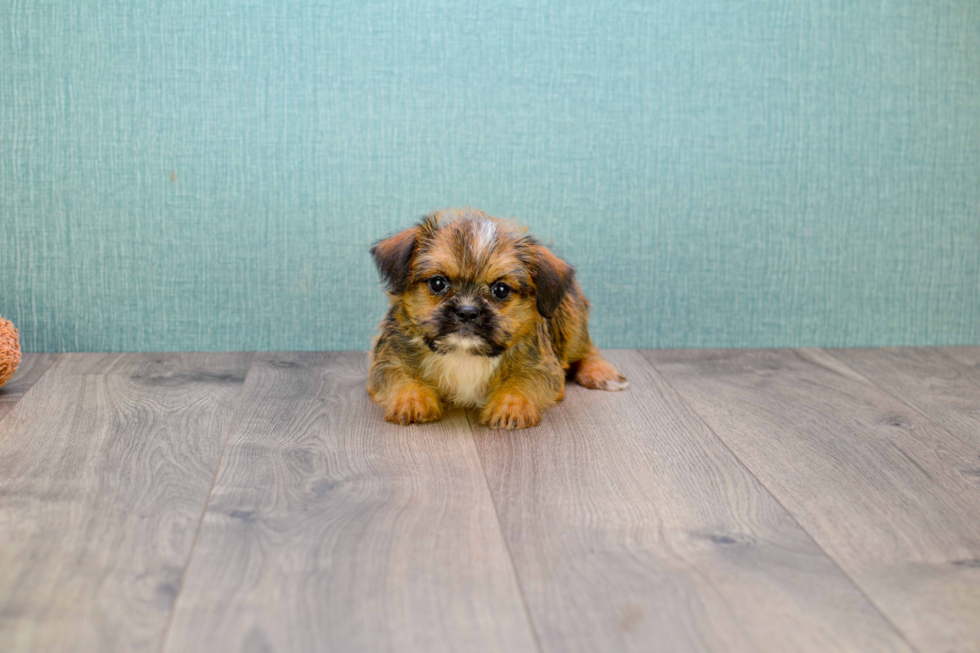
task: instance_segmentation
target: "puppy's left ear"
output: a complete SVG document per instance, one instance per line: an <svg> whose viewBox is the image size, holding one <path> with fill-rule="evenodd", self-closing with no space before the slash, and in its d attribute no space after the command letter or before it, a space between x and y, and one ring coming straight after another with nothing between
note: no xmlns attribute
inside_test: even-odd
<svg viewBox="0 0 980 653"><path fill-rule="evenodd" d="M543 245L535 242L533 248L536 260L536 300L538 312L544 317L551 317L558 308L567 293L573 284L575 272L574 268L555 255Z"/></svg>
<svg viewBox="0 0 980 653"><path fill-rule="evenodd" d="M404 292L408 284L408 277L411 262L417 243L420 227L416 226L376 243L370 251L382 281L392 293L399 294Z"/></svg>

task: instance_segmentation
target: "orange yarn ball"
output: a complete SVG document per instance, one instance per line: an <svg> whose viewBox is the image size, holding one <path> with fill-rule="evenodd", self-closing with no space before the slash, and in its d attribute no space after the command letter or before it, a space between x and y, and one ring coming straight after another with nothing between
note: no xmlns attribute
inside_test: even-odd
<svg viewBox="0 0 980 653"><path fill-rule="evenodd" d="M14 375L21 360L21 355L18 332L12 323L0 317L0 388Z"/></svg>

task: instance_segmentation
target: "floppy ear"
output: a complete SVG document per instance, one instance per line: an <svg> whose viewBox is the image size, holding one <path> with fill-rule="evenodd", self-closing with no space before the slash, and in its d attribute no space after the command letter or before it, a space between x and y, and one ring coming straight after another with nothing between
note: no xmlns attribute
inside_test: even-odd
<svg viewBox="0 0 980 653"><path fill-rule="evenodd" d="M548 318L556 311L573 283L575 272L574 268L556 256L548 249L538 243L534 243L533 247L536 257L536 300L538 312L544 317Z"/></svg>
<svg viewBox="0 0 980 653"><path fill-rule="evenodd" d="M392 293L399 294L403 293L407 286L411 260L415 250L420 230L418 225L374 244L370 251L382 281Z"/></svg>

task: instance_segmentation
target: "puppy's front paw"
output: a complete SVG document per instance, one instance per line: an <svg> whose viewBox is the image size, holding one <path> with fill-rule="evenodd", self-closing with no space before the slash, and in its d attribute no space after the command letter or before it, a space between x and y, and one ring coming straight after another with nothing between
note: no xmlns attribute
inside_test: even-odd
<svg viewBox="0 0 980 653"><path fill-rule="evenodd" d="M403 425L435 421L441 417L441 407L438 399L433 391L425 387L413 385L400 390L386 402L386 420Z"/></svg>
<svg viewBox="0 0 980 653"><path fill-rule="evenodd" d="M582 360L575 375L575 380L578 384L588 388L611 391L624 390L629 386L625 377L601 356L591 355Z"/></svg>
<svg viewBox="0 0 980 653"><path fill-rule="evenodd" d="M538 425L541 418L541 412L538 406L520 394L512 393L492 398L483 409L481 413L481 423L491 428L498 429L520 429Z"/></svg>

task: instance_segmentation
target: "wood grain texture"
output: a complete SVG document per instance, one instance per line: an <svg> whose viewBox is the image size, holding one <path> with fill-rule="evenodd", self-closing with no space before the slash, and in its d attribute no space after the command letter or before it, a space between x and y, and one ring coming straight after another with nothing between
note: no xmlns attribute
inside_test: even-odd
<svg viewBox="0 0 980 653"><path fill-rule="evenodd" d="M436 424L406 427L388 424L364 391L367 363L365 354L259 354L253 366L166 640L166 650L176 653L195 651L535 651L534 640L464 414L456 412Z"/></svg>
<svg viewBox="0 0 980 653"><path fill-rule="evenodd" d="M915 646L927 651L976 651L980 640L980 494L977 451L872 384L826 352L811 350L726 351L645 351L646 356L730 448Z"/></svg>
<svg viewBox="0 0 980 653"><path fill-rule="evenodd" d="M947 347L941 348L942 352L966 367L967 371L965 376L976 384L980 386L980 346L963 346L959 347Z"/></svg>
<svg viewBox="0 0 980 653"><path fill-rule="evenodd" d="M217 465L250 358L247 354L65 354L0 423L0 651L150 651L157 650Z"/></svg>
<svg viewBox="0 0 980 653"><path fill-rule="evenodd" d="M4 417L50 367L56 359L58 354L43 353L37 354L25 353L14 376L0 389L0 421Z"/></svg>
<svg viewBox="0 0 980 653"><path fill-rule="evenodd" d="M607 352L609 358L630 380L630 389L619 393L596 392L569 384L564 402L548 411L540 428L504 433L475 426L475 437L501 521L543 651L827 651L910 650L904 641L854 585L662 380L637 351Z"/></svg>
<svg viewBox="0 0 980 653"><path fill-rule="evenodd" d="M854 369L873 383L933 420L949 432L980 452L980 387L970 379L972 371L939 349L933 348L882 348L878 349L835 349L828 352Z"/></svg>

